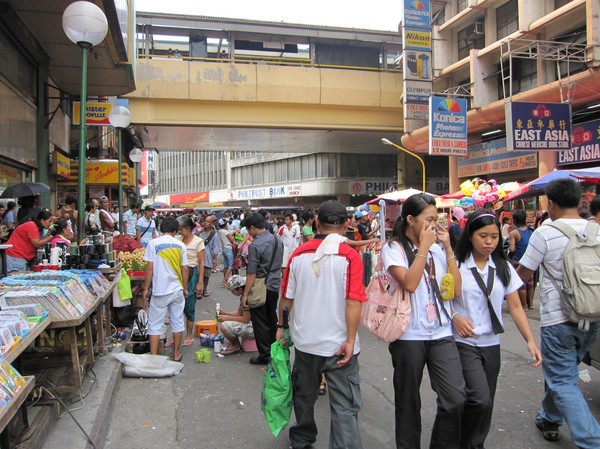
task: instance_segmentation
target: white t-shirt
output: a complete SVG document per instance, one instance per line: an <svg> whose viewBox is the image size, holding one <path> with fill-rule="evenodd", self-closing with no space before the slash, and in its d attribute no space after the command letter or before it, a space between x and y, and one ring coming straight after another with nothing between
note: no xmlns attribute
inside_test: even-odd
<svg viewBox="0 0 600 449"><path fill-rule="evenodd" d="M432 321L428 320L426 308L428 304L433 303L433 298L430 292L425 276L423 276L416 290L411 296L411 303L412 309L411 320L405 333L401 336L399 340L435 340L452 336L452 330L450 322L442 310L440 310L441 320L441 326L439 320ZM407 259L403 249L397 242L385 243L382 249L382 258L385 269L394 266L409 268ZM444 275L447 271L446 257L439 245L433 244L429 250L428 263L434 262L435 276L439 286ZM388 279L390 286L390 293L393 294L399 285L395 279L388 272ZM443 302L449 316L451 312L449 302Z"/></svg>
<svg viewBox="0 0 600 449"><path fill-rule="evenodd" d="M505 264L509 267L510 275L509 285L505 287L498 275L494 261L490 258L483 270L478 268L471 254L465 262L460 265L462 284L462 291L460 296L454 300L454 310L459 314L466 317L472 321L475 327L475 338L461 338L454 329L454 334L456 341L473 346L482 347L500 345L500 336L493 333L487 298L475 280L471 268L476 267L484 283L487 287L489 266L493 267L495 271L494 283L490 297L494 310L499 320L503 325L502 312L502 306L505 296L516 291L523 283L513 267L507 260Z"/></svg>
<svg viewBox="0 0 600 449"><path fill-rule="evenodd" d="M156 230L155 220L152 218L148 221L145 216L143 216L137 220L136 226L136 230L140 230L140 242L142 246L146 247L148 243L153 239L153 234Z"/></svg>
<svg viewBox="0 0 600 449"><path fill-rule="evenodd" d="M562 272L563 254L569 240L561 231L549 225L550 221L546 220L531 236L526 251L519 263L526 268L535 271L541 266L542 262L560 286L563 278ZM544 269L541 269L540 277L541 327L549 326L569 321L567 315L563 312L560 300L560 296ZM582 232L589 221L583 219L560 219L559 221L569 225L577 232ZM597 237L600 239L600 232Z"/></svg>
<svg viewBox="0 0 600 449"><path fill-rule="evenodd" d="M144 261L153 263L153 270L152 295L156 295L161 296L173 293L184 288L183 283L182 266L188 264L186 247L182 242L169 235L164 235L155 239L149 241L144 254Z"/></svg>
<svg viewBox="0 0 600 449"><path fill-rule="evenodd" d="M295 347L302 352L325 357L332 357L347 339L346 316L346 301L351 300L365 302L366 298L362 278L363 265L359 254L346 243L339 244L338 254L327 256L318 276L316 275L312 265L316 251L324 240L315 238L306 243L291 256L282 283L282 296L294 300L291 327ZM358 354L361 350L359 337L357 333L354 348L354 354Z"/></svg>
<svg viewBox="0 0 600 449"><path fill-rule="evenodd" d="M138 218L137 219L137 214L133 212L130 209L123 213L123 220L126 224L126 228L127 235L135 237L136 235L136 225Z"/></svg>
<svg viewBox="0 0 600 449"><path fill-rule="evenodd" d="M285 224L278 229L277 233L281 238L284 246L284 250L290 253L294 251L300 245L301 241L301 231L298 225L292 225L290 230Z"/></svg>

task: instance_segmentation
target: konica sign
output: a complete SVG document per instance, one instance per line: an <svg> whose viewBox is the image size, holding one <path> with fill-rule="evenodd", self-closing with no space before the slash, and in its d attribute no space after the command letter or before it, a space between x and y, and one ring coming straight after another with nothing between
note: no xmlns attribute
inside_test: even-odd
<svg viewBox="0 0 600 449"><path fill-rule="evenodd" d="M429 0L404 0L403 21L403 26L407 27L422 28L430 29L430 4Z"/></svg>
<svg viewBox="0 0 600 449"><path fill-rule="evenodd" d="M432 96L429 101L429 108L430 112L429 119L429 155L467 156L467 103L465 99L458 98L454 99Z"/></svg>

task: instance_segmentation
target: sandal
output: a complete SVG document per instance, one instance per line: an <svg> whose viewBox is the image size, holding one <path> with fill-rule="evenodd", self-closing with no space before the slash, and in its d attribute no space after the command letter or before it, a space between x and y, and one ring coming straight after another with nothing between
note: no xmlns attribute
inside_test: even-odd
<svg viewBox="0 0 600 449"><path fill-rule="evenodd" d="M165 348L173 347L174 345L174 341L172 340L167 340L164 345Z"/></svg>
<svg viewBox="0 0 600 449"><path fill-rule="evenodd" d="M325 395L326 393L327 387L326 382L321 382L320 385L318 393L318 395Z"/></svg>
<svg viewBox="0 0 600 449"><path fill-rule="evenodd" d="M205 291L202 295L203 297L207 297L209 296L209 292L207 291Z"/></svg>
<svg viewBox="0 0 600 449"><path fill-rule="evenodd" d="M191 346L193 344L194 340L193 338L189 339L185 339L182 344L182 346Z"/></svg>
<svg viewBox="0 0 600 449"><path fill-rule="evenodd" d="M172 360L176 362L181 362L183 358L183 357L182 353L178 359L175 359L173 356Z"/></svg>
<svg viewBox="0 0 600 449"><path fill-rule="evenodd" d="M229 349L221 351L221 354L225 356L230 356L244 351L245 350L241 347L235 350Z"/></svg>

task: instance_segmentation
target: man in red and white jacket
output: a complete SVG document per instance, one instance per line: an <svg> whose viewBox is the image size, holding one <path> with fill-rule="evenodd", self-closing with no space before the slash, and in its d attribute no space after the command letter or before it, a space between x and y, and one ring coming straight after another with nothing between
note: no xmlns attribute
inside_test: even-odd
<svg viewBox="0 0 600 449"><path fill-rule="evenodd" d="M291 256L284 274L279 312L277 340L282 338L283 310L294 308L294 316L291 325L295 351L294 369L298 375L293 377L294 389L294 409L297 422L290 428L289 435L292 448L312 447L316 440L317 429L314 417L314 405L321 380L321 373L325 374L329 386L331 413L330 449L361 449L362 445L357 417L362 404L358 360L360 344L357 332L362 306L366 299L362 278L363 266L360 255L345 242L344 234L348 225L347 209L338 201L326 201L320 206L316 220L317 232L314 238L296 249Z"/></svg>

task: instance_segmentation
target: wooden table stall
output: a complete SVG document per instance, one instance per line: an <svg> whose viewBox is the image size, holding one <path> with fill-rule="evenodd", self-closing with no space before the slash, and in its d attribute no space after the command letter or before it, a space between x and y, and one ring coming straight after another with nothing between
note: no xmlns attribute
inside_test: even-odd
<svg viewBox="0 0 600 449"><path fill-rule="evenodd" d="M103 352L105 348L105 336L110 334L110 305L106 301L112 297L112 292L115 287L116 283L114 279L105 293L97 298L89 309L78 318L74 319L59 321L52 321L47 329L63 329L67 330L67 340L65 344L68 348L70 352L73 381L73 385L68 385L58 386L54 389L59 393L68 392L77 392L81 390L83 383L83 377L81 368L93 364L95 360L91 321L91 315L95 311L97 315L97 339L99 351ZM85 357L80 359L77 341L77 328L83 324L85 331L85 344L86 350ZM106 319L106 325L102 324Z"/></svg>

